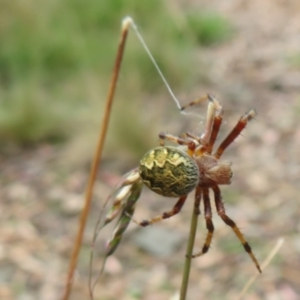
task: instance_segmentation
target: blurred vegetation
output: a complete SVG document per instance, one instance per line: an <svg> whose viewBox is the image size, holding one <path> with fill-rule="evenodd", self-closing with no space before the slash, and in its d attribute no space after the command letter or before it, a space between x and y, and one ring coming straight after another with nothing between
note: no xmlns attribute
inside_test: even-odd
<svg viewBox="0 0 300 300"><path fill-rule="evenodd" d="M288 58L289 64L294 67L296 68L300 68L300 53L295 53L297 54L292 55L289 57Z"/></svg>
<svg viewBox="0 0 300 300"><path fill-rule="evenodd" d="M124 16L131 15L139 26L149 45L157 45L150 48L161 69L172 86L182 87L198 70L190 70L195 49L196 36L200 44L209 45L222 41L228 36L229 26L219 15L199 16L194 12L187 20L190 27L181 31L177 16L163 1L155 0L146 2L114 0L110 1L95 1L69 0L61 1L43 0L13 1L2 1L0 6L0 136L3 145L11 143L19 145L34 144L44 141L49 142L59 142L75 135L87 136L90 129L98 130L101 116L101 110L105 97L118 41L121 21ZM121 130L117 130L113 138L117 140L122 139L124 143L131 139L143 142L144 132L138 118L138 100L134 100L138 92L155 95L164 87L156 71L139 42L130 37L121 76L122 95L126 95L126 105L115 111L114 121ZM137 123L130 125L135 117ZM125 117L124 108L129 115ZM185 34L184 30L188 30L190 34ZM136 135L132 138L132 131Z"/></svg>
<svg viewBox="0 0 300 300"><path fill-rule="evenodd" d="M189 24L191 29L194 33L197 39L198 43L205 46L209 46L217 44L222 42L228 39L232 36L233 32L233 28L231 24L228 20L221 16L213 12L201 13L196 13L194 12L187 15L187 20Z"/></svg>

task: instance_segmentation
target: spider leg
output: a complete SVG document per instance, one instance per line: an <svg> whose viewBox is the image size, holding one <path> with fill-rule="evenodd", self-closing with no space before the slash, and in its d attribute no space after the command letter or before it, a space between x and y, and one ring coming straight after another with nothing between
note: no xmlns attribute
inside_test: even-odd
<svg viewBox="0 0 300 300"><path fill-rule="evenodd" d="M222 122L222 113L223 111L221 105L216 112L216 113L214 117L213 123L209 140L207 148L207 153L211 154L213 147L220 129Z"/></svg>
<svg viewBox="0 0 300 300"><path fill-rule="evenodd" d="M216 184L216 186L212 187L215 197L215 201L216 207L218 214L226 224L226 225L230 226L242 244L245 250L249 255L256 266L256 267L261 274L262 272L260 266L257 260L252 251L250 246L246 240L245 239L243 235L236 225L234 221L227 216L225 210L224 205L222 201L221 193L219 188Z"/></svg>
<svg viewBox="0 0 300 300"><path fill-rule="evenodd" d="M211 132L212 125L216 110L218 110L219 106L220 106L218 101L212 96L208 94L195 100L182 107L181 108L182 111L186 109L188 107L190 107L203 102L207 100L209 100L209 102L207 110L207 115L205 129L204 133L201 137L201 140L203 140L203 144L207 144L210 136Z"/></svg>
<svg viewBox="0 0 300 300"><path fill-rule="evenodd" d="M166 140L171 141L180 145L184 145L188 147L188 153L191 157L194 153L195 149L197 145L195 142L190 139L186 138L182 138L169 134L167 134L163 132L162 131L159 135L160 143L161 146L164 146L164 141Z"/></svg>
<svg viewBox="0 0 300 300"><path fill-rule="evenodd" d="M206 253L207 253L210 247L213 235L214 230L214 226L212 220L212 214L208 188L204 188L203 190L204 208L205 212L206 226L208 231L205 242L201 251L202 252L197 253L192 255L192 259L193 258L204 255Z"/></svg>
<svg viewBox="0 0 300 300"><path fill-rule="evenodd" d="M183 134L182 137L183 138L191 138L195 140L200 144L203 142L200 137L193 134L194 133L187 132Z"/></svg>
<svg viewBox="0 0 300 300"><path fill-rule="evenodd" d="M198 145L201 145L201 147L195 147L197 148L193 151L189 151L190 156L201 156L205 153L207 152L208 147L208 143L200 137L188 132L184 133L183 137L190 138L191 138L196 141L197 141Z"/></svg>
<svg viewBox="0 0 300 300"><path fill-rule="evenodd" d="M189 106L197 104L207 99L209 102L207 110L207 114L206 121L205 130L201 137L201 138L193 136L192 134L188 133L186 135L196 140L205 147L204 149L200 149L200 153L196 153L201 156L203 150L211 155L212 149L214 144L222 122L222 114L223 110L222 107L216 98L208 94L207 95L192 102L182 108L182 110Z"/></svg>
<svg viewBox="0 0 300 300"><path fill-rule="evenodd" d="M218 120L216 123L216 119L222 121L222 116L221 118L222 112L222 107L216 98L208 94L208 98L209 102L207 110L207 114L206 121L205 130L201 137L201 138L210 148L208 146L207 152L208 150L209 154L212 148L221 124L221 121L218 128ZM213 132L213 137L212 135Z"/></svg>
<svg viewBox="0 0 300 300"><path fill-rule="evenodd" d="M168 218L169 218L179 213L185 202L187 198L187 195L180 197L179 199L172 209L171 211L165 212L161 215L153 218L149 220L144 220L140 222L136 221L133 218L132 221L141 226L145 227L154 223L156 223Z"/></svg>
<svg viewBox="0 0 300 300"><path fill-rule="evenodd" d="M198 216L201 213L200 210L201 196L202 192L202 188L198 186L197 186L195 194L195 200L194 204L195 210Z"/></svg>
<svg viewBox="0 0 300 300"><path fill-rule="evenodd" d="M209 99L209 95L207 94L203 96L194 100L191 102L181 107L181 111L185 110L187 108L203 102Z"/></svg>
<svg viewBox="0 0 300 300"><path fill-rule="evenodd" d="M250 111L242 116L236 125L228 135L223 141L218 148L214 155L217 159L219 159L228 146L232 143L246 126L248 122L249 121L254 117L255 113L255 111L254 110L250 110Z"/></svg>

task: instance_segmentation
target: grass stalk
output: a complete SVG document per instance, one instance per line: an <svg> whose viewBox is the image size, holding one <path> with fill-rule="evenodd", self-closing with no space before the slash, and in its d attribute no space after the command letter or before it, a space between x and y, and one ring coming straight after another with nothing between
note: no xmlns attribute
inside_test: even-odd
<svg viewBox="0 0 300 300"><path fill-rule="evenodd" d="M180 292L180 300L185 300L186 298L187 291L189 279L191 265L193 248L194 248L194 243L196 234L197 226L199 211L200 198L196 199L192 215L189 234L188 242L187 246L186 255L183 271L182 282Z"/></svg>
<svg viewBox="0 0 300 300"><path fill-rule="evenodd" d="M284 240L283 238L279 238L276 244L265 260L263 262L261 268L262 271L269 265L271 261L279 251L282 246L284 242ZM250 278L248 282L247 282L238 296L237 296L236 300L242 300L246 294L247 292L258 277L261 274L257 273L255 275Z"/></svg>
<svg viewBox="0 0 300 300"><path fill-rule="evenodd" d="M69 268L66 281L65 283L65 287L62 299L64 300L68 300L69 298L72 286L75 268L76 268L82 242L84 231L86 224L91 204L93 192L94 185L96 178L98 170L99 164L101 160L103 150L108 127L111 111L113 101L122 60L127 36L130 23L130 19L127 18L123 20L119 44L112 75L111 82L105 106L104 115L100 129L98 142L91 168L90 174L86 190L84 206L82 210L81 215L79 221L79 225L76 237L74 242L73 249L70 260L69 264Z"/></svg>

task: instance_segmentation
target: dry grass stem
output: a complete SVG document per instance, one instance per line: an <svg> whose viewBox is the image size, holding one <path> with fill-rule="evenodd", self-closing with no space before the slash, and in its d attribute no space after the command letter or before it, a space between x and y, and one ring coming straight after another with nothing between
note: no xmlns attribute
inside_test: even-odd
<svg viewBox="0 0 300 300"><path fill-rule="evenodd" d="M106 102L102 124L101 124L98 142L91 169L88 184L86 190L85 201L83 209L81 213L77 235L74 244L72 254L70 260L69 269L65 285L64 293L62 299L65 300L69 299L69 297L72 285L74 273L77 263L84 232L90 208L93 193L93 189L97 174L99 163L100 163L104 145L108 126L111 113L111 109L114 96L120 68L124 51L125 44L128 31L130 24L130 18L126 18L123 22L122 27L119 45L114 67L110 86Z"/></svg>
<svg viewBox="0 0 300 300"><path fill-rule="evenodd" d="M275 246L264 261L261 267L262 271L266 268L274 257L278 252L282 246L284 242L284 240L283 238L279 238ZM236 299L237 300L241 300L247 292L251 286L258 277L261 274L256 274L252 277L251 277L244 287L241 292Z"/></svg>

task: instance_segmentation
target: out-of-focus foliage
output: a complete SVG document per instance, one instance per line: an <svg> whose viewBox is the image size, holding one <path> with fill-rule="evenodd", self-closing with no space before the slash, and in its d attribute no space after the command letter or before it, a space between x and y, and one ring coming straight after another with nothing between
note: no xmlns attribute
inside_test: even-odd
<svg viewBox="0 0 300 300"><path fill-rule="evenodd" d="M300 67L300 53L297 53L290 57L289 58L290 65L299 69Z"/></svg>
<svg viewBox="0 0 300 300"><path fill-rule="evenodd" d="M191 50L194 46L194 39L187 36L177 26L176 17L162 1L156 0L146 2L130 1L95 1L69 0L62 1L42 0L25 1L17 0L0 3L0 137L3 143L10 142L21 144L30 144L42 141L60 141L70 136L71 132L77 131L78 125L89 122L88 111L100 111L96 116L99 120L116 49L121 21L124 16L131 15L135 20L149 43L159 45L153 49L154 55L164 74L173 85L180 86L191 72L188 68ZM130 102L136 88L152 94L163 85L155 69L139 43L131 38L126 51L124 68L126 76L126 101ZM204 30L214 32L205 38L212 41L215 28L213 22L204 20L196 28L203 26ZM95 101L95 93L98 93L99 101Z"/></svg>
<svg viewBox="0 0 300 300"><path fill-rule="evenodd" d="M199 44L207 46L217 44L226 40L232 36L233 30L231 23L223 17L215 13L210 12L205 14L204 13L200 14L194 12L186 16L191 29L195 35Z"/></svg>

